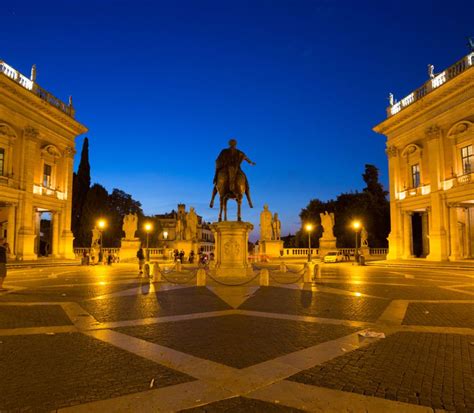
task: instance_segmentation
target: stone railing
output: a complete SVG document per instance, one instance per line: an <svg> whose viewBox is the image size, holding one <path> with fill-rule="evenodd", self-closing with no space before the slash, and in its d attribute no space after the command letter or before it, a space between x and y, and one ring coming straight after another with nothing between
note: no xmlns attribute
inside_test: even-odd
<svg viewBox="0 0 474 413"><path fill-rule="evenodd" d="M2 61L0 61L0 73L8 77L36 95L53 106L70 116L74 117L75 112L72 106L65 103L38 85L30 79L22 74L18 71Z"/></svg>
<svg viewBox="0 0 474 413"><path fill-rule="evenodd" d="M33 194L48 196L56 198L60 200L66 200L67 198L66 193L55 189L45 187L41 185L34 184L33 187Z"/></svg>
<svg viewBox="0 0 474 413"><path fill-rule="evenodd" d="M474 51L442 72L430 79L417 89L393 105L387 108L387 118L397 114L404 108L427 95L433 90L439 87L468 69L474 65Z"/></svg>
<svg viewBox="0 0 474 413"><path fill-rule="evenodd" d="M466 174L455 176L449 179L446 179L442 184L444 190L448 190L454 187L456 187L474 182L474 173L469 173L471 174Z"/></svg>
<svg viewBox="0 0 474 413"><path fill-rule="evenodd" d="M309 248L283 248L283 258L288 257L301 257L308 256ZM369 255L388 255L388 249L386 248L369 248ZM345 255L353 256L355 253L355 248L336 248L337 251ZM320 255L320 251L319 248L312 248L312 255L316 257Z"/></svg>

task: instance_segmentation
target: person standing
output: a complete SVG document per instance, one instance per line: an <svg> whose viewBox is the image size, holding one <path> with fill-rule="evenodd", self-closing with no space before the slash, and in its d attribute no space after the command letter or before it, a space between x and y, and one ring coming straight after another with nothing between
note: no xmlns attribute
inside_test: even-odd
<svg viewBox="0 0 474 413"><path fill-rule="evenodd" d="M0 291L5 290L3 287L3 282L7 275L7 270L6 266L7 262L7 257L10 252L9 245L8 243L4 243L0 248Z"/></svg>
<svg viewBox="0 0 474 413"><path fill-rule="evenodd" d="M143 267L145 263L145 257L142 246L140 248L137 253L137 255L139 266L139 274L142 275L143 273Z"/></svg>

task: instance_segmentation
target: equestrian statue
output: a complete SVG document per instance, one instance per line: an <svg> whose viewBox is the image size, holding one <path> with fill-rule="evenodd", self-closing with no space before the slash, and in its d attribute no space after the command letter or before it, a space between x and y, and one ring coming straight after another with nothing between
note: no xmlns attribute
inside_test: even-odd
<svg viewBox="0 0 474 413"><path fill-rule="evenodd" d="M230 199L235 199L237 203L237 220L241 222L241 205L244 193L246 196L250 207L253 208L252 202L250 196L249 184L246 176L240 166L244 160L252 165L256 165L241 151L237 149L237 142L234 138L229 141L229 147L221 151L216 161L216 168L213 182L214 184L210 206L212 208L214 204L214 200L217 193L219 193L220 203L220 208L218 221L222 222L222 212L224 212L224 221L227 221L227 201Z"/></svg>

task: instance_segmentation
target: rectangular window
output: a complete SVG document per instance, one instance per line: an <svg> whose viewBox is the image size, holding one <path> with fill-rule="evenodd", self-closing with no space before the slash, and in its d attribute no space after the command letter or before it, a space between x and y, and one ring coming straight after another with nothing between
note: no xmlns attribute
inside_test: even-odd
<svg viewBox="0 0 474 413"><path fill-rule="evenodd" d="M472 167L474 162L473 145L470 145L465 147L461 148L461 157L463 174L470 174L472 171Z"/></svg>
<svg viewBox="0 0 474 413"><path fill-rule="evenodd" d="M2 148L0 148L0 176L4 176L4 172L5 158L5 150Z"/></svg>
<svg viewBox="0 0 474 413"><path fill-rule="evenodd" d="M50 188L52 184L51 176L52 174L52 169L51 165L45 163L44 165L43 172L43 187Z"/></svg>
<svg viewBox="0 0 474 413"><path fill-rule="evenodd" d="M416 164L411 166L412 178L412 187L415 188L419 187L420 185L420 169L419 164Z"/></svg>

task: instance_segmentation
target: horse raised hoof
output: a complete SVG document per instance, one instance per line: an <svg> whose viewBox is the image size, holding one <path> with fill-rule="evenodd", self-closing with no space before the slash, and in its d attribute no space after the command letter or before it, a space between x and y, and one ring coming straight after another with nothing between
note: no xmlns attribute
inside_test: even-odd
<svg viewBox="0 0 474 413"><path fill-rule="evenodd" d="M213 208L213 204L214 205L212 201L209 206L211 208Z"/></svg>

